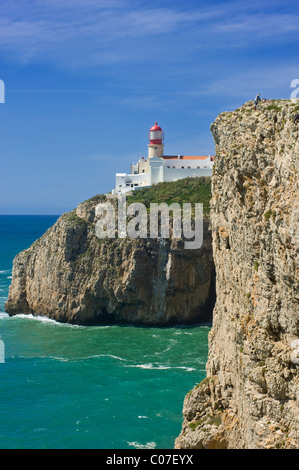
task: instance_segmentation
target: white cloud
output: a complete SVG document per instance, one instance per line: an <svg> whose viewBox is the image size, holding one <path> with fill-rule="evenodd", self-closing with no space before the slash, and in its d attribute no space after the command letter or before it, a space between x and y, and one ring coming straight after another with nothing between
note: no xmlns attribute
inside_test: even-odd
<svg viewBox="0 0 299 470"><path fill-rule="evenodd" d="M299 16L290 14L271 14L259 13L257 14L239 16L217 24L212 27L214 31L220 34L224 33L230 35L241 34L241 36L255 33L255 38L264 37L274 37L278 38L290 33L298 33L298 26Z"/></svg>
<svg viewBox="0 0 299 470"><path fill-rule="evenodd" d="M271 41L280 39L287 41L297 32L299 17L295 13L279 14L271 12L257 13L251 10L253 6L252 2L248 4L248 12L243 4L237 7L234 2L229 2L217 7L175 9L175 6L150 8L147 3L117 0L18 0L14 2L4 0L1 5L0 34L0 50L13 52L13 60L17 58L25 62L43 61L58 62L64 66L83 67L89 65L114 64L128 62L135 60L151 60L160 55L168 60L178 60L195 51L201 46L207 49L217 47L248 47L259 39ZM156 49L159 39L161 50Z"/></svg>
<svg viewBox="0 0 299 470"><path fill-rule="evenodd" d="M228 76L221 78L221 75L215 80L200 89L201 90L194 91L194 95L213 95L217 96L222 95L233 96L237 97L248 96L247 100L253 99L257 92L261 92L265 98L279 98L273 95L276 91L284 89L289 90L291 81L294 78L298 75L298 68L297 64L285 64L282 62L273 67L273 64L267 64L265 60L264 67L254 65L250 69L239 71L237 71L237 68ZM270 96L264 96L268 93L273 94Z"/></svg>

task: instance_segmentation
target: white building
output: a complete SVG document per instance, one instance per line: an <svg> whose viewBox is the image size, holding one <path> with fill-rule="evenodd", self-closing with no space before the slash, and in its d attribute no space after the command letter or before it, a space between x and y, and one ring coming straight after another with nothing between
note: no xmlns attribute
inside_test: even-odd
<svg viewBox="0 0 299 470"><path fill-rule="evenodd" d="M171 182L188 177L211 176L214 157L208 156L186 156L178 155L174 156L164 155L164 134L160 126L156 122L149 132L148 157L146 160L143 156L136 164L131 165L131 173L116 173L116 180L115 189L112 190L112 194L122 194L137 189L147 187L160 182Z"/></svg>

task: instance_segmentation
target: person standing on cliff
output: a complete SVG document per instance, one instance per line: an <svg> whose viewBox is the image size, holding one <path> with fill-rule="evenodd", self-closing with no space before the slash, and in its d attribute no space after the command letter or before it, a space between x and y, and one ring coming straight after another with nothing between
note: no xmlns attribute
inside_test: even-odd
<svg viewBox="0 0 299 470"><path fill-rule="evenodd" d="M261 101L260 94L259 92L255 98L254 103L255 101L255 108L256 110L258 103Z"/></svg>

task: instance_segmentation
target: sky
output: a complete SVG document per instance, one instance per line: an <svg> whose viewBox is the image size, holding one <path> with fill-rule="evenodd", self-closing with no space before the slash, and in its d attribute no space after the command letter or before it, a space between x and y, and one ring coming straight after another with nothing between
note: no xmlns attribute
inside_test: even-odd
<svg viewBox="0 0 299 470"><path fill-rule="evenodd" d="M0 214L59 214L73 209L81 202L95 195L111 191L115 185L115 172L129 172L130 164L147 155L148 131L155 121L165 130L165 154L208 155L215 151L210 125L221 112L236 109L260 92L263 98L290 99L292 80L299 78L299 0L248 0L244 1L206 0L171 1L113 0L0 0L0 79L5 83L5 103L0 103Z"/></svg>

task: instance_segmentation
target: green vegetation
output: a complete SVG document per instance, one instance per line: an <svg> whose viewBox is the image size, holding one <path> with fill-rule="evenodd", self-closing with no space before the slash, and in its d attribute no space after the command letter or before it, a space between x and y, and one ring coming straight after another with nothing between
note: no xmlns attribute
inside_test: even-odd
<svg viewBox="0 0 299 470"><path fill-rule="evenodd" d="M196 431L194 430L199 426L204 423L204 420L197 420L199 421L189 423L189 427L192 431Z"/></svg>
<svg viewBox="0 0 299 470"><path fill-rule="evenodd" d="M189 423L189 428L193 431L195 431L195 429L203 424L212 425L219 427L221 423L221 419L220 416L214 416L208 415L208 416L202 419L198 420L194 422Z"/></svg>
<svg viewBox="0 0 299 470"><path fill-rule="evenodd" d="M254 261L254 267L255 271L258 271L259 265L260 264L256 261Z"/></svg>
<svg viewBox="0 0 299 470"><path fill-rule="evenodd" d="M76 211L77 210L73 210L70 212L65 214L67 221L75 225L79 224L80 225L85 225L85 221L81 218L77 216Z"/></svg>
<svg viewBox="0 0 299 470"><path fill-rule="evenodd" d="M205 377L201 382L194 387L196 389L201 387L202 386L208 384L211 380L212 382L211 377Z"/></svg>
<svg viewBox="0 0 299 470"><path fill-rule="evenodd" d="M266 212L265 211L264 216L265 220L269 220L270 218L271 216L273 220L274 219L276 215L276 212L273 210L274 211L270 210Z"/></svg>
<svg viewBox="0 0 299 470"><path fill-rule="evenodd" d="M219 427L221 423L221 419L220 416L210 416L210 418L207 424L214 425L218 427Z"/></svg>
<svg viewBox="0 0 299 470"><path fill-rule="evenodd" d="M93 253L90 247L89 248L85 248L87 249L83 252L77 255L75 259L73 261L76 265L81 264L81 263L84 259L85 258L91 258L93 257Z"/></svg>
<svg viewBox="0 0 299 470"><path fill-rule="evenodd" d="M203 203L203 211L205 216L209 215L210 210L211 188L211 177L196 177L194 178L186 178L173 182L167 182L159 183L150 187L136 190L127 197L127 205L137 202L142 203L148 208L150 207L150 203L165 203L170 204L175 202L181 205L184 203Z"/></svg>
<svg viewBox="0 0 299 470"><path fill-rule="evenodd" d="M98 194L89 199L83 202L88 203L98 203L105 202L106 200L106 195L104 194Z"/></svg>
<svg viewBox="0 0 299 470"><path fill-rule="evenodd" d="M278 104L272 103L266 107L265 108L265 109L270 111L273 110L277 112L280 112L282 109L282 107L277 105Z"/></svg>
<svg viewBox="0 0 299 470"><path fill-rule="evenodd" d="M190 390L187 394L187 395L191 395L192 391L197 389L203 386L203 385L207 385L210 381L213 382L213 379L210 377L205 377L201 382L194 386L194 388Z"/></svg>

